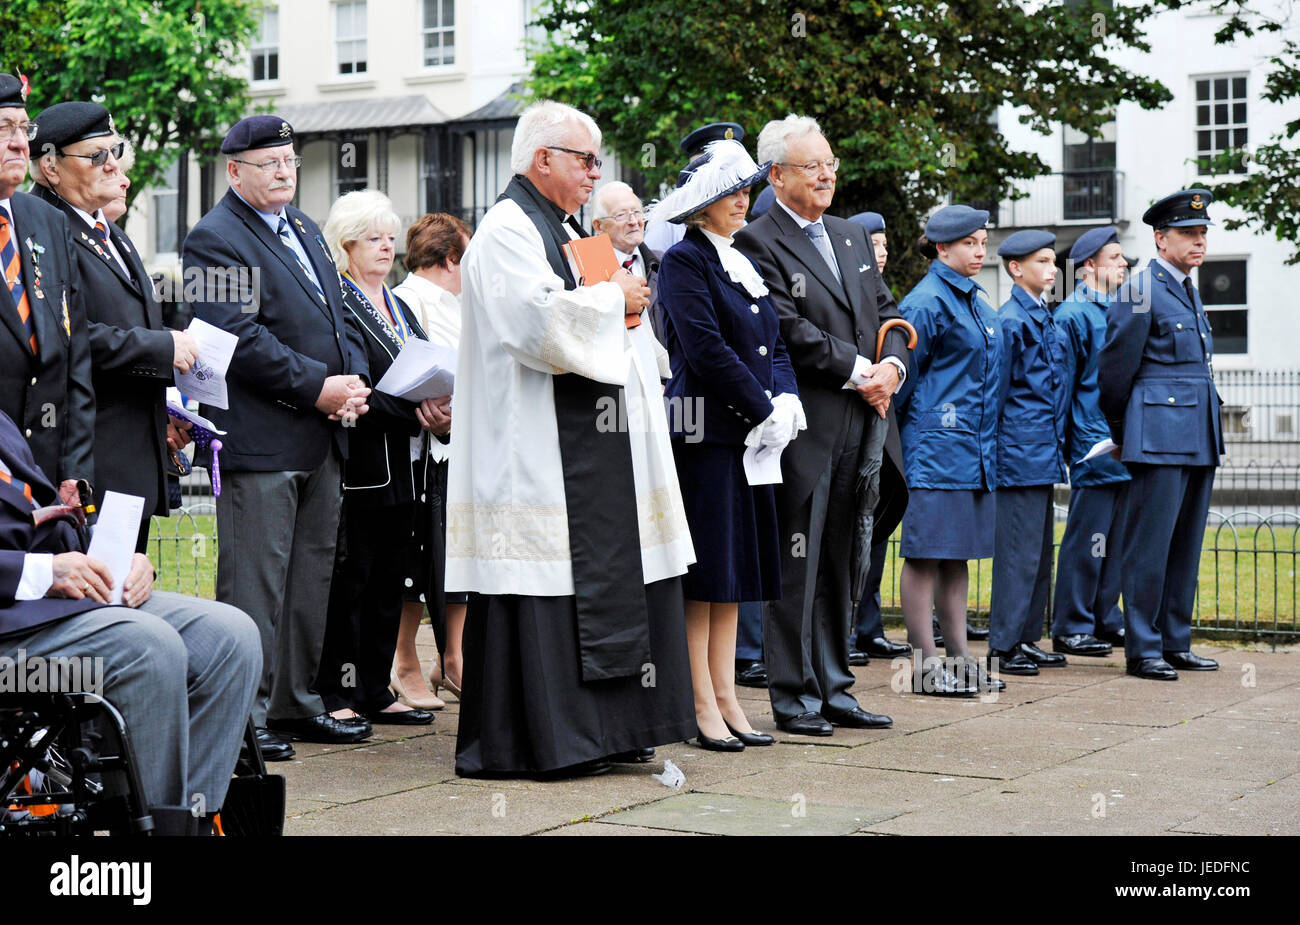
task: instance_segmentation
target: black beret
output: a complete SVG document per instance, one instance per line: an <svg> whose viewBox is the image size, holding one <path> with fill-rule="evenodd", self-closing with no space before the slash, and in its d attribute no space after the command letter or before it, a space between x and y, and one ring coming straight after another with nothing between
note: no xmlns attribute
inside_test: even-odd
<svg viewBox="0 0 1300 925"><path fill-rule="evenodd" d="M272 115L257 115L244 118L231 127L222 144L220 151L224 154L234 154L252 149L269 148L289 145L294 142L294 133L289 123L280 117Z"/></svg>
<svg viewBox="0 0 1300 925"><path fill-rule="evenodd" d="M1194 188L1177 192L1158 201L1148 208L1142 217L1142 221L1156 229L1167 227L1181 227L1213 224L1206 211L1208 206L1213 200L1213 195L1208 189Z"/></svg>
<svg viewBox="0 0 1300 925"><path fill-rule="evenodd" d="M720 140L743 140L745 133L743 128L739 124L732 122L719 122L705 125L696 129L683 138L680 143L681 149L689 156L693 157L701 153L706 145L710 142Z"/></svg>
<svg viewBox="0 0 1300 925"><path fill-rule="evenodd" d="M997 252L999 257L1011 259L1023 257L1034 253L1042 248L1055 248L1056 236L1049 232L1033 229L1025 229L1016 232L1006 238L998 248Z"/></svg>
<svg viewBox="0 0 1300 925"><path fill-rule="evenodd" d="M0 73L0 108L25 108L26 104L27 88L25 82L18 77L5 73Z"/></svg>
<svg viewBox="0 0 1300 925"><path fill-rule="evenodd" d="M110 113L106 108L96 103L75 101L55 104L46 108L33 120L39 128L38 136L40 147L51 146L56 150L85 139L115 134Z"/></svg>

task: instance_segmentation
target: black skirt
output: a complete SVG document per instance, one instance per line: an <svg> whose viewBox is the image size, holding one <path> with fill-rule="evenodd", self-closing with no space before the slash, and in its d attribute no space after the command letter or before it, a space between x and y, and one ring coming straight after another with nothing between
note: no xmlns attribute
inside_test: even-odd
<svg viewBox="0 0 1300 925"><path fill-rule="evenodd" d="M646 585L651 660L638 676L582 682L575 597L548 597L471 595L464 636L464 667L455 771L459 775L531 776L634 749L684 741L697 733L685 632L680 579L672 578Z"/></svg>

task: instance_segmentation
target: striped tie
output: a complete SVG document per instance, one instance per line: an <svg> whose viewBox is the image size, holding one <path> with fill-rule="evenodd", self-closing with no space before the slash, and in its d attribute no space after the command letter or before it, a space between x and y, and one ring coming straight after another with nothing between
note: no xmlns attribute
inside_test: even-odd
<svg viewBox="0 0 1300 925"><path fill-rule="evenodd" d="M22 480L16 478L12 475L10 470L3 460L0 460L0 481L11 484L15 487L21 490L26 499L34 505L33 493L30 485Z"/></svg>
<svg viewBox="0 0 1300 925"><path fill-rule="evenodd" d="M95 222L94 229L102 244L107 245L109 240L107 230L104 224L100 222Z"/></svg>
<svg viewBox="0 0 1300 925"><path fill-rule="evenodd" d="M323 301L326 301L323 290L299 255L297 250L292 243L291 232L287 222L282 216L279 220L277 231L280 238L285 247L289 249L300 268L319 294Z"/></svg>
<svg viewBox="0 0 1300 925"><path fill-rule="evenodd" d="M31 316L31 309L22 280L21 269L17 247L13 239L11 219L8 212L4 207L0 207L0 265L23 327L28 336L29 347L34 356L37 352L37 341L34 321Z"/></svg>

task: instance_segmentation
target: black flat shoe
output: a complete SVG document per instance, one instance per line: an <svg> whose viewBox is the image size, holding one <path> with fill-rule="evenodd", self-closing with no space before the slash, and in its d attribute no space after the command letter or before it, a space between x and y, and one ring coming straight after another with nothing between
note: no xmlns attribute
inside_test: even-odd
<svg viewBox="0 0 1300 925"><path fill-rule="evenodd" d="M1102 657L1109 656L1112 652L1112 646L1091 634L1073 634L1069 635L1053 635L1052 648L1054 653L1087 657Z"/></svg>
<svg viewBox="0 0 1300 925"><path fill-rule="evenodd" d="M1064 655L1049 653L1039 647L1035 642L1021 642L1018 648L1040 668L1059 667L1064 667L1068 664Z"/></svg>
<svg viewBox="0 0 1300 925"><path fill-rule="evenodd" d="M1027 676L1034 676L1039 674L1038 665L1026 654L1017 648L1010 651L1004 651L993 649L988 649L987 660L988 671L993 674L1005 674Z"/></svg>
<svg viewBox="0 0 1300 925"><path fill-rule="evenodd" d="M978 692L978 688L967 681L959 679L940 660L936 660L913 677L913 692L932 696L953 697L974 697Z"/></svg>
<svg viewBox="0 0 1300 925"><path fill-rule="evenodd" d="M745 746L750 747L754 747L769 746L775 743L774 737L770 735L754 732L747 733L738 731L727 723L726 724L728 731Z"/></svg>
<svg viewBox="0 0 1300 925"><path fill-rule="evenodd" d="M350 744L370 738L372 731L370 724L362 720L365 725L361 726L350 720L346 722L335 718L325 712L312 717L276 720L268 720L268 729L283 736L304 741L328 744Z"/></svg>
<svg viewBox="0 0 1300 925"><path fill-rule="evenodd" d="M1006 689L1006 681L989 675L980 659L974 657L967 657L960 661L960 668L968 685L974 685L980 692L1000 692Z"/></svg>
<svg viewBox="0 0 1300 925"><path fill-rule="evenodd" d="M644 763L653 760L655 755L655 749L652 747L644 747L614 754L608 757L608 761L615 763Z"/></svg>
<svg viewBox="0 0 1300 925"><path fill-rule="evenodd" d="M1178 680L1177 672L1168 662L1160 658L1127 658L1126 663L1126 671L1128 675L1150 680L1171 681Z"/></svg>
<svg viewBox="0 0 1300 925"><path fill-rule="evenodd" d="M905 643L896 643L882 636L879 636L868 640L858 647L869 656L887 659L906 656L912 653L912 647Z"/></svg>
<svg viewBox="0 0 1300 925"><path fill-rule="evenodd" d="M1126 635L1126 630L1122 627L1115 631L1109 631L1102 629L1095 631L1093 635L1100 640L1109 643L1116 648L1123 648L1125 643Z"/></svg>
<svg viewBox="0 0 1300 925"><path fill-rule="evenodd" d="M417 708L413 708L406 711L385 712L381 711L367 714L367 719L373 724L396 725L427 725L434 722L436 716L433 712Z"/></svg>
<svg viewBox="0 0 1300 925"><path fill-rule="evenodd" d="M295 754L295 749L290 743L268 729L262 728L256 728L255 735L258 747L264 761L269 762L291 760ZM246 745L241 747L240 760L251 762L251 756Z"/></svg>
<svg viewBox="0 0 1300 925"><path fill-rule="evenodd" d="M968 623L966 629L966 636L968 641L982 641L989 639L989 629L986 627L980 627L974 626Z"/></svg>
<svg viewBox="0 0 1300 925"><path fill-rule="evenodd" d="M864 666L869 664L869 657L868 653L862 651L851 645L849 651L849 666Z"/></svg>
<svg viewBox="0 0 1300 925"><path fill-rule="evenodd" d="M758 688L768 688L768 674L765 664L761 661L742 660L738 659L736 663L736 670L735 683L742 686Z"/></svg>
<svg viewBox="0 0 1300 925"><path fill-rule="evenodd" d="M596 759L589 761L549 771L533 774L533 779L540 781L555 781L600 775L610 771L612 767L611 763L605 759ZM519 775L502 775L508 778L515 778Z"/></svg>
<svg viewBox="0 0 1300 925"><path fill-rule="evenodd" d="M1188 650L1184 652L1163 652L1163 658L1172 668L1193 671L1211 671L1220 668L1216 660L1196 655Z"/></svg>
<svg viewBox="0 0 1300 925"><path fill-rule="evenodd" d="M697 741L700 747L706 750L724 752L738 752L745 750L745 743L733 736L722 739L715 739L705 736L702 732L697 736Z"/></svg>

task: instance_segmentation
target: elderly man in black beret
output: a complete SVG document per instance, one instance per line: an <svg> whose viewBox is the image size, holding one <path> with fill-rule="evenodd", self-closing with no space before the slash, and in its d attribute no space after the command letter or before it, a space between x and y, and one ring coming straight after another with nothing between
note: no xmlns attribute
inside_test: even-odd
<svg viewBox="0 0 1300 925"><path fill-rule="evenodd" d="M26 177L31 142L38 130L27 118L25 82L7 74L0 74L0 263L7 291L0 295L0 409L15 422L43 471L55 483L64 502L78 502L77 480L94 481L92 454L95 401L91 388L90 353L82 304L81 283L66 216L35 198L16 190Z"/></svg>
<svg viewBox="0 0 1300 925"><path fill-rule="evenodd" d="M169 436L177 449L188 442L188 436L169 422L165 407L165 389L173 381L173 370L187 372L197 357L197 346L190 334L164 329L159 301L136 248L123 231L105 217L103 209L121 193L123 177L118 159L124 150L107 108L91 102L63 102L44 109L35 121L39 137L32 151L33 194L67 215L81 276L92 362L92 383L99 403L95 421L96 504L109 489L141 497L145 500L136 551L146 551L151 516L167 516L166 463Z"/></svg>
<svg viewBox="0 0 1300 925"><path fill-rule="evenodd" d="M288 759L294 750L281 736L326 743L358 742L373 734L368 722L360 716L331 716L313 687L322 649L342 492L342 462L347 453L346 426L367 409L366 355L359 330L345 320L339 275L317 225L292 206L299 163L291 125L279 117L259 114L234 124L222 145L230 191L191 230L182 247L185 276L198 272L208 281L194 308L196 316L239 337L228 375L229 409L204 410L227 434L222 452L223 490L217 504L219 548L216 596L250 613L262 632L264 672L253 710L263 751L271 760ZM231 291L224 282L230 273L254 281L250 292Z"/></svg>

